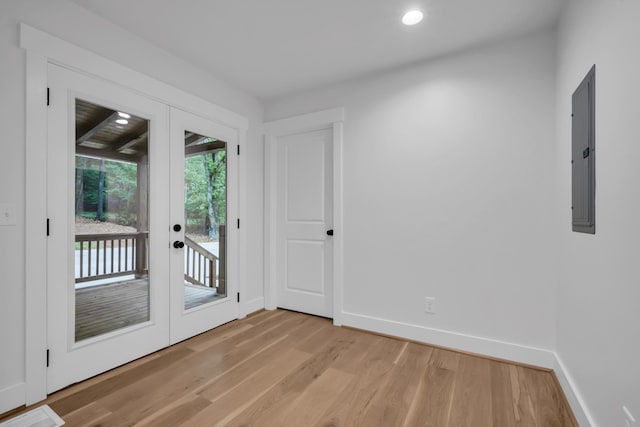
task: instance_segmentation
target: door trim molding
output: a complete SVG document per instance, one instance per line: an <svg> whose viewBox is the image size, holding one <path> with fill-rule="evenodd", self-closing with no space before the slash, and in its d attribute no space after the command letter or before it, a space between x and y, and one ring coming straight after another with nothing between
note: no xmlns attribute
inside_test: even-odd
<svg viewBox="0 0 640 427"><path fill-rule="evenodd" d="M343 238L344 234L343 219L343 140L344 108L340 107L264 123L265 165L265 186L264 227L265 231L264 246L265 308L271 310L277 308L277 280L276 276L277 236L277 203L276 199L277 189L277 151L276 146L278 137L295 133L326 129L332 129L333 133L333 217L335 234L333 240L333 323L337 326L342 325L343 287Z"/></svg>
<svg viewBox="0 0 640 427"><path fill-rule="evenodd" d="M25 193L25 370L24 404L28 405L44 400L47 395L46 349L47 345L47 294L46 264L41 261L46 259L46 221L47 215L46 194L47 94L47 67L50 63L115 83L146 97L236 129L238 133L238 144L245 145L249 119L243 116L87 50L25 24L20 23L20 47L26 51L26 78ZM238 266L245 266L246 231L240 228ZM246 171L244 157L240 155L239 170L240 191L243 191ZM246 294L245 274L236 275L240 292ZM243 213L245 195L241 192L238 210L240 217ZM246 312L241 303L240 312Z"/></svg>
<svg viewBox="0 0 640 427"><path fill-rule="evenodd" d="M47 394L46 351L47 347L47 283L46 271L47 249L46 235L47 201L46 180L47 161L46 157L47 123L46 89L47 85L47 57L38 53L27 50L26 73L26 96L25 209L25 389L25 404L29 405L46 398Z"/></svg>
<svg viewBox="0 0 640 427"><path fill-rule="evenodd" d="M37 53L45 57L47 61L73 70L107 80L129 89L146 97L203 117L239 130L246 130L248 126L248 119L239 114L217 105L113 61L25 24L20 23L20 48Z"/></svg>

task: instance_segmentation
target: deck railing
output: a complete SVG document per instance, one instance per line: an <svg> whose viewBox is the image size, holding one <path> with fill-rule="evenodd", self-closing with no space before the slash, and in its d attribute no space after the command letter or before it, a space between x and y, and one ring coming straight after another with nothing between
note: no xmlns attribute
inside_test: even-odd
<svg viewBox="0 0 640 427"><path fill-rule="evenodd" d="M148 243L148 232L137 232L136 233L96 234L76 235L75 240L79 258L76 262L79 268L77 272L76 283L134 274L139 277L148 273L147 247Z"/></svg>
<svg viewBox="0 0 640 427"><path fill-rule="evenodd" d="M219 226L219 257L212 253L185 235L185 271L184 275L185 281L195 285L215 288L218 294L226 294L226 271L224 262L226 250L226 226Z"/></svg>
<svg viewBox="0 0 640 427"><path fill-rule="evenodd" d="M191 239L185 236L185 248L186 252L185 261L185 269L184 276L185 280L193 284L213 288L216 284L216 266L218 258L212 253L207 250Z"/></svg>
<svg viewBox="0 0 640 427"><path fill-rule="evenodd" d="M148 232L138 232L134 233L102 234L81 234L75 236L76 248L76 278L74 282L78 283L135 274L137 278L148 274ZM215 288L218 294L226 294L226 267L225 262L219 262L226 259L226 226L220 226L219 233L219 257L210 252L191 239L185 236L185 255L184 278L189 283L210 288Z"/></svg>

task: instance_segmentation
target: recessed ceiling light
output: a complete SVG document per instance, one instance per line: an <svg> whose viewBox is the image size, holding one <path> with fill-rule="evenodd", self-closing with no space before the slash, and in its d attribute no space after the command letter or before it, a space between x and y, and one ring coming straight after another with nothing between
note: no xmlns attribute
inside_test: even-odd
<svg viewBox="0 0 640 427"><path fill-rule="evenodd" d="M127 123L129 122L125 119L118 119L117 118L116 123L123 125L129 124Z"/></svg>
<svg viewBox="0 0 640 427"><path fill-rule="evenodd" d="M413 10L406 12L402 19L402 23L405 25L410 26L415 25L422 21L424 16L423 12L422 12L418 10Z"/></svg>
<svg viewBox="0 0 640 427"><path fill-rule="evenodd" d="M118 112L118 115L123 118L125 119L129 119L131 117L130 114L122 112Z"/></svg>

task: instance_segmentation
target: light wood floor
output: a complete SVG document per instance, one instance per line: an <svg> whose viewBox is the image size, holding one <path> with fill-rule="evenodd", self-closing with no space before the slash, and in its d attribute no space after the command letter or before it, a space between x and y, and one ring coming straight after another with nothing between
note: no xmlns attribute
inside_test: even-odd
<svg viewBox="0 0 640 427"><path fill-rule="evenodd" d="M344 328L333 327L329 320L288 311L278 310L270 312L264 311L242 320L236 321L54 394L46 401L71 426L202 426L217 425L240 426L437 426L577 426L552 373Z"/></svg>

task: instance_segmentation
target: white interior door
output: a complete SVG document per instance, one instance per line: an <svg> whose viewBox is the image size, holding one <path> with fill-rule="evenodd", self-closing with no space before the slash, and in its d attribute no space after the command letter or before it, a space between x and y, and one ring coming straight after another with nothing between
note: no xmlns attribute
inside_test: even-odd
<svg viewBox="0 0 640 427"><path fill-rule="evenodd" d="M333 317L333 286L332 281L333 247L331 234L333 225L332 186L333 129L325 129L277 137L277 261L276 274L278 286L278 306L284 308L327 317Z"/></svg>
<svg viewBox="0 0 640 427"><path fill-rule="evenodd" d="M48 75L51 103L48 108L47 171L49 234L47 245L47 301L49 364L47 375L48 393L169 345L169 229L169 174L168 107L114 84L49 64Z"/></svg>
<svg viewBox="0 0 640 427"><path fill-rule="evenodd" d="M175 108L171 108L171 215L172 219L171 238L171 344L180 341L237 318L239 313L237 278L238 240L237 223L238 175L237 158L238 134L236 130Z"/></svg>

